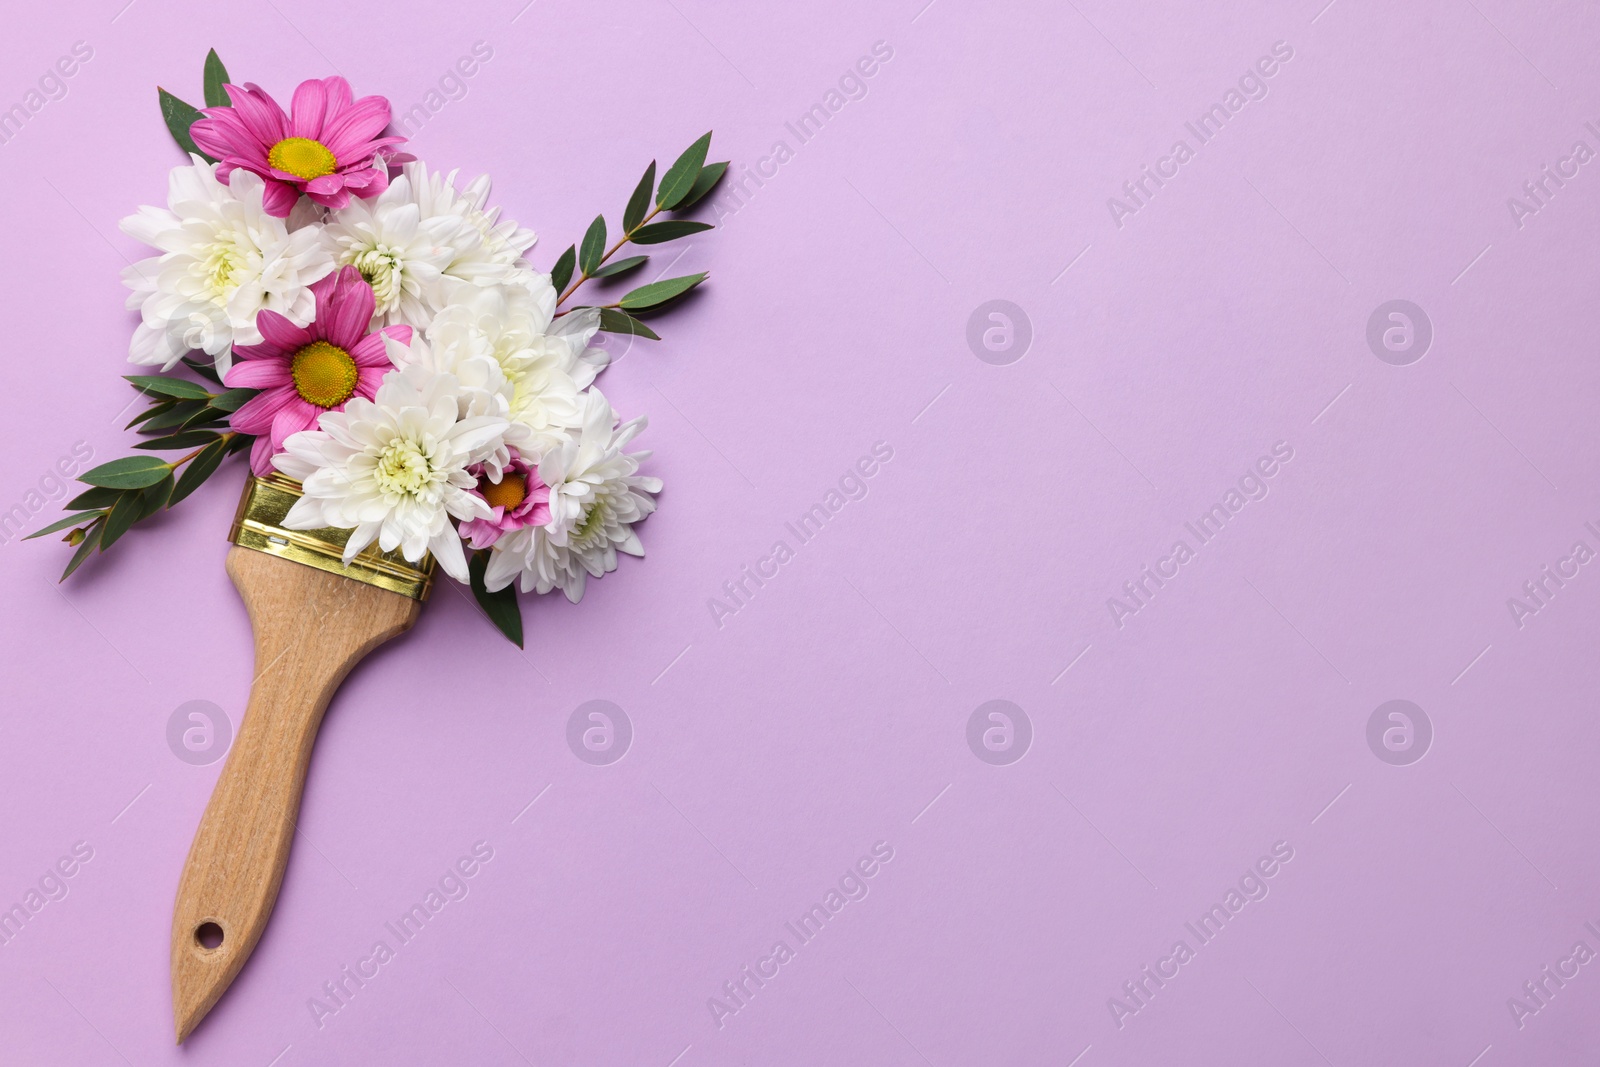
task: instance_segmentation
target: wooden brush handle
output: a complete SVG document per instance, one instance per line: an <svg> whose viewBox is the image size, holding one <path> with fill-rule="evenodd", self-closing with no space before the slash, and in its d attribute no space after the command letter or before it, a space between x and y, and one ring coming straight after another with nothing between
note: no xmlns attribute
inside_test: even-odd
<svg viewBox="0 0 1600 1067"><path fill-rule="evenodd" d="M377 646L411 627L421 608L419 600L266 553L235 546L228 552L227 569L247 607L255 636L255 675L244 720L196 833L179 884L172 929L171 964L175 1029L181 1043L228 988L258 943L274 907L289 855L314 742L330 697L355 663ZM220 927L221 944L207 948L217 931Z"/></svg>

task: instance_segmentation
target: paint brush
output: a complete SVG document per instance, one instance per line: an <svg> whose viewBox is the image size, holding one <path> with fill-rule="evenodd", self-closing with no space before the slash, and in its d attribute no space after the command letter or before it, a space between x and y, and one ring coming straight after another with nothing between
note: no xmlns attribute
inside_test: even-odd
<svg viewBox="0 0 1600 1067"><path fill-rule="evenodd" d="M240 972L262 936L275 905L295 835L301 797L316 736L329 700L350 669L372 649L412 627L432 585L433 560L417 565L370 545L347 566L340 559L351 530L293 531L280 525L300 493L300 484L276 474L266 478L249 478L231 532L226 567L248 610L255 639L255 672L244 719L195 835L179 883L172 926L171 969L175 1032L181 1044L207 1015Z"/></svg>

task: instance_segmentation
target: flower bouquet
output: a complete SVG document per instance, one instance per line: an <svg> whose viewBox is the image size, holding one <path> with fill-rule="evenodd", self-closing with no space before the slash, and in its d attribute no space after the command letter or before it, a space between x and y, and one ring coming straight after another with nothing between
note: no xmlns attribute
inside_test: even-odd
<svg viewBox="0 0 1600 1067"><path fill-rule="evenodd" d="M208 480L231 454L247 452L252 474L302 484L282 526L293 530L348 529L341 562L348 564L370 545L417 565L431 557L450 578L469 584L488 617L519 647L524 639L516 591L582 596L587 579L615 570L618 552L644 555L634 524L653 511L660 480L637 473L648 452L625 451L647 420L620 421L594 383L609 357L591 342L600 331L659 339L645 321L700 285L706 273L656 280L594 305L571 302L584 283L622 278L648 267L649 255L617 252L676 240L711 228L712 224L678 217L714 188L728 164L705 162L711 134L701 137L657 180L652 161L629 199L613 238L603 214L543 272L527 261L536 235L489 206L487 176L462 186L401 150L404 137L385 135L391 106L379 95L357 99L340 76L300 83L287 111L255 84L233 85L214 49L204 64L204 111L160 89L162 117L190 161L170 173L167 208L145 206L122 222L123 231L161 251L122 272L140 319L130 343L130 360L165 372L126 377L150 403L128 424L146 437L135 450L183 453L171 461L140 453L95 467L78 477L91 487L66 504L72 514L29 536L60 532L75 550L62 579L158 510L173 507Z"/></svg>
<svg viewBox="0 0 1600 1067"><path fill-rule="evenodd" d="M167 208L144 207L121 223L124 231L160 251L123 272L140 320L130 343L131 361L160 370L127 378L148 404L128 425L144 437L135 454L89 469L66 517L31 536L63 531L75 549L62 580L142 520L187 498L234 454L247 454L250 472L231 534L226 566L250 613L257 661L246 714L200 824L178 885L171 944L174 1027L181 1043L209 1012L252 954L277 901L316 733L333 691L366 652L412 626L438 569L470 586L485 615L514 643L524 641L517 590L581 598L587 581L616 569L618 553L644 554L634 525L654 511L660 480L638 472L649 453L626 451L646 420L620 420L594 383L609 357L594 341L599 332L658 338L642 318L669 308L702 282L706 273L651 280L605 302L573 303L579 289L644 271L650 256L618 251L672 241L712 228L681 216L716 186L727 163L706 163L710 133L695 141L659 178L653 161L630 195L614 237L603 214L543 272L526 259L536 235L489 207L486 177L463 186L402 151L383 97L356 98L341 77L301 82L286 111L260 86L232 84L214 50L204 62L204 111L160 89L161 115L189 161L171 170Z"/></svg>

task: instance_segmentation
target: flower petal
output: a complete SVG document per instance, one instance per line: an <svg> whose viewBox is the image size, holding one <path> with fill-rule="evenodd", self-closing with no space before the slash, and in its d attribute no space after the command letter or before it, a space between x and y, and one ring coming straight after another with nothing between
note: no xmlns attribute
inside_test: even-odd
<svg viewBox="0 0 1600 1067"><path fill-rule="evenodd" d="M315 338L309 330L295 325L291 320L273 310L264 309L257 314L256 325L264 340L264 344L256 348L274 348L279 351L258 356L253 351L246 358L259 358L275 356L285 356L312 342Z"/></svg>
<svg viewBox="0 0 1600 1067"><path fill-rule="evenodd" d="M295 389L288 387L268 388L245 403L229 417L230 428L238 432L253 435L267 434L277 413L292 399L298 399Z"/></svg>
<svg viewBox="0 0 1600 1067"><path fill-rule="evenodd" d="M452 577L461 582L468 582L468 570L460 539L453 528L446 524L444 530L429 539L427 546L432 552L442 569ZM421 552L417 552L417 559L421 559ZM407 552L407 558L411 559L411 554Z"/></svg>
<svg viewBox="0 0 1600 1067"><path fill-rule="evenodd" d="M274 179L267 179L263 192L263 203L266 213L278 218L288 218L299 197L298 191L293 185Z"/></svg>
<svg viewBox="0 0 1600 1067"><path fill-rule="evenodd" d="M317 323L324 337L332 343L348 351L354 348L364 337L375 311L375 298L372 290L356 268L347 265L337 272L332 292L317 295Z"/></svg>
<svg viewBox="0 0 1600 1067"><path fill-rule="evenodd" d="M264 436L259 436L253 441L250 457L250 466L252 473L259 477L266 477L274 472L274 465L272 459L274 452L270 439Z"/></svg>
<svg viewBox="0 0 1600 1067"><path fill-rule="evenodd" d="M309 194L333 195L345 186L344 175L334 173L317 177L305 182L305 191Z"/></svg>
<svg viewBox="0 0 1600 1067"><path fill-rule="evenodd" d="M387 364L381 366L359 366L355 394L370 399L376 396L377 391L380 387L384 378L393 368Z"/></svg>
<svg viewBox="0 0 1600 1067"><path fill-rule="evenodd" d="M256 359L237 361L224 377L224 384L231 388L265 388L274 386L287 385L291 380L290 370L286 360L274 359Z"/></svg>
<svg viewBox="0 0 1600 1067"><path fill-rule="evenodd" d="M500 548L492 552L484 576L485 588L491 592L497 592L511 584L522 571L522 561L516 554Z"/></svg>
<svg viewBox="0 0 1600 1067"><path fill-rule="evenodd" d="M394 365L387 351L386 339L408 347L412 344L413 332L411 325L397 324L383 329L363 338L347 351L359 367L369 367L382 366L385 370Z"/></svg>
<svg viewBox="0 0 1600 1067"><path fill-rule="evenodd" d="M330 119L349 107L353 100L353 92L347 80L341 76L336 75L323 79L323 84L329 101L327 114Z"/></svg>
<svg viewBox="0 0 1600 1067"><path fill-rule="evenodd" d="M301 83L294 92L291 107L291 127L294 136L319 141L329 109L329 100L326 85L321 80L311 79Z"/></svg>
<svg viewBox="0 0 1600 1067"><path fill-rule="evenodd" d="M316 203L334 210L342 210L348 206L351 200L350 192L342 187L336 192L331 194L325 193L310 193L306 194Z"/></svg>
<svg viewBox="0 0 1600 1067"><path fill-rule="evenodd" d="M346 187L355 191L360 197L371 198L381 195L388 188L389 180L387 169L380 165L365 173L370 176L364 185L358 185L347 175L346 182Z"/></svg>
<svg viewBox="0 0 1600 1067"><path fill-rule="evenodd" d="M389 124L391 115L389 102L381 96L369 96L356 101L328 121L324 127L321 142L340 160L364 158L372 153L368 143Z"/></svg>
<svg viewBox="0 0 1600 1067"><path fill-rule="evenodd" d="M224 88L228 92L234 110L247 129L264 145L270 146L290 136L289 119L274 99L256 84L247 82L244 88L228 84Z"/></svg>
<svg viewBox="0 0 1600 1067"><path fill-rule="evenodd" d="M316 424L317 409L302 399L292 390L286 390L291 398L274 415L270 430L271 439L275 450L282 448L283 443L290 435L299 431L314 428Z"/></svg>
<svg viewBox="0 0 1600 1067"><path fill-rule="evenodd" d="M236 144L240 143L239 132L229 128L224 122L213 119L200 119L190 125L190 135L198 149L218 159L234 154Z"/></svg>

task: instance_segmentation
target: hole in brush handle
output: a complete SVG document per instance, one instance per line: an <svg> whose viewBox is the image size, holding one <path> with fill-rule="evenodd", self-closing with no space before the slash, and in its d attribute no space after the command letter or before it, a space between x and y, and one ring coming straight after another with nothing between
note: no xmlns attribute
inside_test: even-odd
<svg viewBox="0 0 1600 1067"><path fill-rule="evenodd" d="M201 948L207 951L213 951L221 947L225 939L225 935L221 926L215 922L207 921L197 927L194 935L196 944Z"/></svg>

